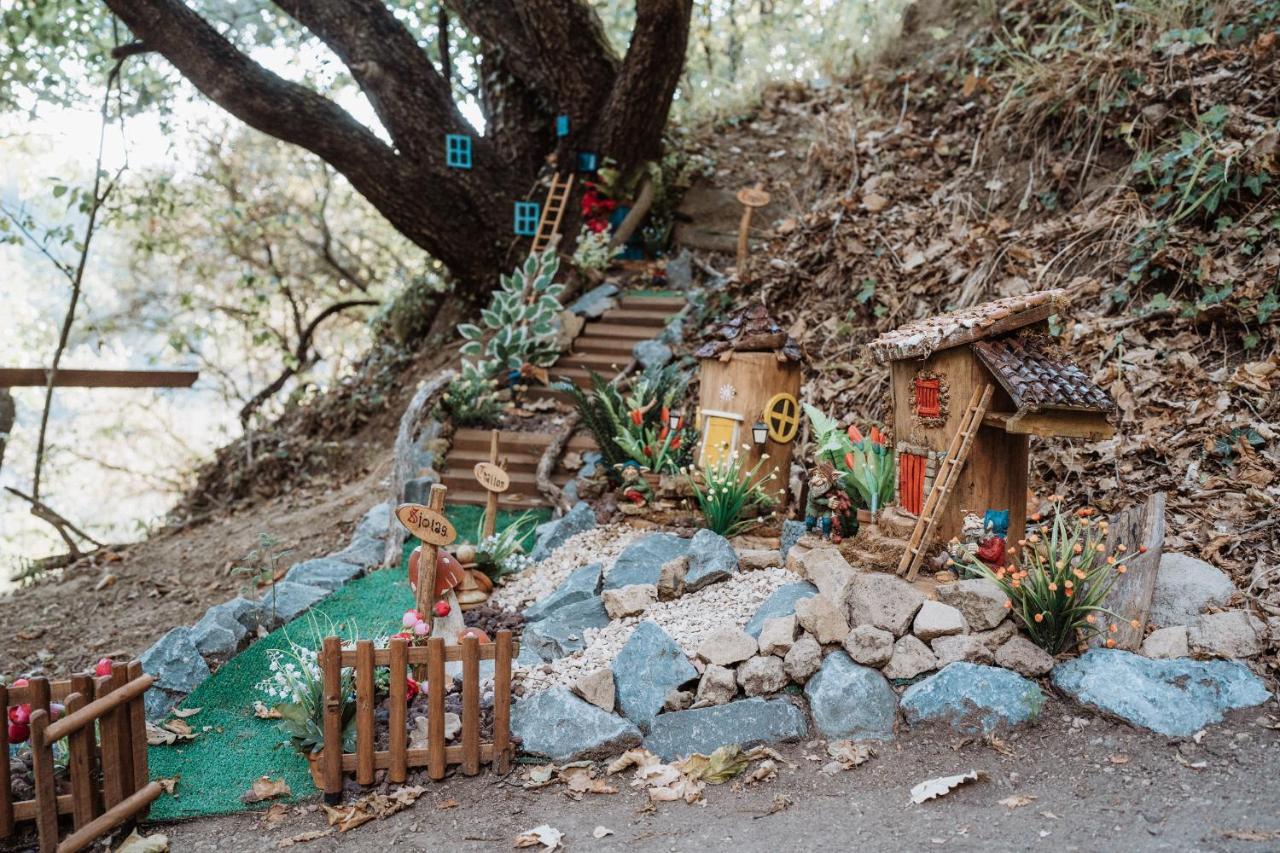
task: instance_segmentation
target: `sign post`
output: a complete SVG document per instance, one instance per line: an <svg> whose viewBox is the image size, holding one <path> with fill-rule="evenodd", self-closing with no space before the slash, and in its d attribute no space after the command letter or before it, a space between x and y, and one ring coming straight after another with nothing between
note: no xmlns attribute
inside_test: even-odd
<svg viewBox="0 0 1280 853"><path fill-rule="evenodd" d="M495 428L491 433L489 461L477 463L474 469L474 476L487 493L486 505L482 529L482 538L487 539L495 534L498 508L499 494L508 490L510 486L510 478L503 466L499 464L499 432Z"/></svg>
<svg viewBox="0 0 1280 853"><path fill-rule="evenodd" d="M436 582L437 560L437 547L451 544L456 538L456 531L443 513L447 488L440 484L432 484L428 505L408 504L400 505L396 511L397 517L406 528L423 543L418 562L418 573L415 606L420 614L431 613Z"/></svg>

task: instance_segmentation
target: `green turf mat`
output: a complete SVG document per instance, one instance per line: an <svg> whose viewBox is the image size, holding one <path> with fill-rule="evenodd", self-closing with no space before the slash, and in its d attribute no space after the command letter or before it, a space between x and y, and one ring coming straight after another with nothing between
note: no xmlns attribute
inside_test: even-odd
<svg viewBox="0 0 1280 853"><path fill-rule="evenodd" d="M152 778L181 777L174 797L163 796L152 806L151 819L168 820L247 810L239 798L259 776L285 779L297 800L315 794L305 760L286 745L275 721L259 719L253 715L254 700L267 699L255 686L268 675L268 650L286 648L290 640L315 647L323 636L335 631L345 639L383 637L400 630L400 617L414 603L404 570L408 554L418 542L412 539L406 545L400 569L379 570L350 583L289 624L264 637L225 664L183 702L183 707L203 709L187 721L199 735L194 741L180 745L151 747L148 751ZM471 538L483 508L459 505L446 511L463 541ZM500 530L522 513L499 512ZM549 517L549 509L534 510L541 521Z"/></svg>

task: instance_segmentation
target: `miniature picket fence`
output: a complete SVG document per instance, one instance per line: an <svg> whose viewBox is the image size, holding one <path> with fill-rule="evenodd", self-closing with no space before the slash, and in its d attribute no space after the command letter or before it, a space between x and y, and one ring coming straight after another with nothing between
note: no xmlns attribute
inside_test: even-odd
<svg viewBox="0 0 1280 853"><path fill-rule="evenodd" d="M144 818L163 788L149 779L143 693L152 685L152 677L143 673L140 661L113 664L111 676L78 675L66 680L30 679L29 685L17 687L0 685L0 708L7 708L27 704L31 707L29 744L32 750L35 799L14 802L11 786L7 725L0 725L0 843L13 835L19 823L35 821L41 853L70 853L88 848L93 842L124 822ZM67 738L70 794L57 795L54 774L54 743ZM59 842L59 817L70 814L73 831ZM61 702L66 710L57 722L50 719L50 702Z"/></svg>
<svg viewBox="0 0 1280 853"><path fill-rule="evenodd" d="M459 645L446 646L442 638L432 638L426 646L410 647L404 638L392 638L388 648L375 649L372 640L357 641L354 650L343 650L340 638L326 637L320 655L324 695L324 741L327 746L342 743L342 718L341 673L346 667L354 670L356 742L354 754L327 747L318 755L319 775L327 801L341 797L343 774L354 772L357 784L372 785L377 770L386 770L388 782L404 783L409 768L426 767L431 780L443 779L450 765L459 765L463 775L478 775L481 763L489 763L500 773L509 772L512 749L510 739L511 671L515 648L510 631L500 631L493 642L480 644L476 637L465 637ZM426 748L408 748L406 682L411 667L425 678L428 701L428 740ZM462 703L460 743L447 746L445 735L445 691L435 686L448 684L445 671L446 662L462 662ZM390 670L389 735L388 749L376 750L375 709L375 669L386 667ZM495 661L492 741L480 742L481 719L479 663L483 660Z"/></svg>

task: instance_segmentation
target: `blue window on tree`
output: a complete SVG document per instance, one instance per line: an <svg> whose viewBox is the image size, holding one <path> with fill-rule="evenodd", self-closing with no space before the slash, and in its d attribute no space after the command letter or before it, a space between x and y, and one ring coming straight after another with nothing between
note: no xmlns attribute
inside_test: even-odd
<svg viewBox="0 0 1280 853"><path fill-rule="evenodd" d="M472 165L472 150L471 139L468 135L460 134L446 134L446 161L448 166L454 168L470 169Z"/></svg>
<svg viewBox="0 0 1280 853"><path fill-rule="evenodd" d="M556 116L556 132L558 137L564 137L569 135L570 129L570 117L566 114L561 114Z"/></svg>
<svg viewBox="0 0 1280 853"><path fill-rule="evenodd" d="M536 234L540 213L540 205L536 202L523 202L517 201L514 206L514 234L521 236L532 236Z"/></svg>
<svg viewBox="0 0 1280 853"><path fill-rule="evenodd" d="M578 152L577 159L578 171L582 173L594 173L598 167L598 158L596 152L584 152Z"/></svg>

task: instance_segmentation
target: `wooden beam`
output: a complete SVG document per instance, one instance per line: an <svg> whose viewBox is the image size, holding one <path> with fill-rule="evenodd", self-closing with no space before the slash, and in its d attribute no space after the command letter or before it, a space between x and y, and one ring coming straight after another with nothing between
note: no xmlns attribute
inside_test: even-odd
<svg viewBox="0 0 1280 853"><path fill-rule="evenodd" d="M1033 435L1046 438L1061 437L1091 440L1103 440L1115 434L1115 428L1106 419L1105 415L1095 412L1085 413L1081 412L1055 411L1029 412L1023 411L1010 415L997 412L997 418L1004 420L1002 424L995 419L989 424L1004 429L1007 433Z"/></svg>
<svg viewBox="0 0 1280 853"><path fill-rule="evenodd" d="M61 369L57 371L54 387L123 388L182 388L191 387L199 376L197 371ZM0 368L0 388L10 387L46 387L48 383L48 370L41 368Z"/></svg>

